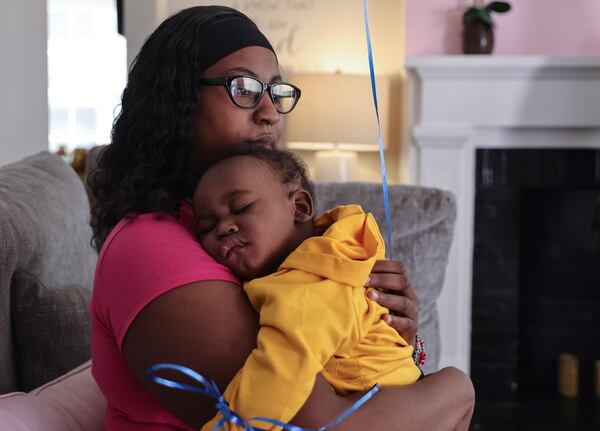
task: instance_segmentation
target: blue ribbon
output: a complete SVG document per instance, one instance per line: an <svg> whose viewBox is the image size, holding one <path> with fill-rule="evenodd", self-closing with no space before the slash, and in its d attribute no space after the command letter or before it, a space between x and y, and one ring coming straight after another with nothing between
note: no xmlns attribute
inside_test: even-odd
<svg viewBox="0 0 600 431"><path fill-rule="evenodd" d="M388 259L392 259L392 246L391 231L390 210L388 192L386 168L383 144L379 114L375 76L371 40L368 17L367 6L367 0L363 0L364 10L364 16L368 53L369 66L372 92L377 122L379 151L381 168L384 203L386 223L387 245L387 255Z"/></svg>
<svg viewBox="0 0 600 431"><path fill-rule="evenodd" d="M226 431L225 424L230 423L242 427L244 431L267 431L264 429L251 426L246 420L230 409L228 404L220 392L215 382L184 366L166 363L160 363L149 367L147 373L150 380L161 385L172 388L196 393L208 396L216 400L215 408L224 416L213 426L213 431L221 430ZM282 427L284 429L290 431L323 431L342 422L342 421L371 398L380 390L379 385L375 385L372 389L365 394L340 416L330 423L315 430L312 430L285 423L272 419L261 417L254 417L247 420L254 421L263 422ZM199 383L201 386L196 386L178 382L160 377L155 374L157 371L166 369L174 370L186 375Z"/></svg>

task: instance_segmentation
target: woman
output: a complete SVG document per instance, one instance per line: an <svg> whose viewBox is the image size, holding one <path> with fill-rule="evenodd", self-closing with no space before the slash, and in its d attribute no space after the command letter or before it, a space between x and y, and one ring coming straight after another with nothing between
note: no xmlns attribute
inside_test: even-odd
<svg viewBox="0 0 600 431"><path fill-rule="evenodd" d="M245 15L229 8L212 6L187 9L166 20L146 41L134 63L123 96L121 112L114 125L112 143L100 157L99 172L91 181L97 200L94 228L96 245L102 244L91 305L93 374L107 399L106 430L168 430L198 428L213 416L213 400L161 387L146 379L146 368L161 361L183 364L215 380L224 389L256 345L257 319L236 278L206 254L194 237L194 222L189 201L197 177L216 161L252 147L272 148L280 141L284 116L297 100L293 86L280 85L281 79L277 58L267 39ZM412 386L386 389L338 427L343 430L379 428L397 423L399 429L466 429L472 411L473 393L469 379L457 370L449 367ZM417 301L399 262L387 261L377 263L370 278L370 286L401 292L399 296L381 293L374 299L394 312L389 322L405 339L414 340L417 326ZM321 376L307 401L293 422L303 426L317 428L342 413L360 394L346 398L336 396ZM255 100L245 96L257 90Z"/></svg>

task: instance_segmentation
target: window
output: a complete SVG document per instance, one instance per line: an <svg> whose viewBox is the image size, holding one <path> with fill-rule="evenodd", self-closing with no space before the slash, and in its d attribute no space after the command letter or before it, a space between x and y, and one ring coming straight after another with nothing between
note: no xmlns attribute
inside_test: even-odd
<svg viewBox="0 0 600 431"><path fill-rule="evenodd" d="M49 123L49 151L56 152L63 146L68 153L77 148L88 148L96 145L108 143L113 120L120 102L120 96L126 82L127 66L125 38L117 33L117 13L115 0L48 0L48 77Z"/></svg>
<svg viewBox="0 0 600 431"><path fill-rule="evenodd" d="M50 110L49 124L50 126L50 135L53 139L58 140L64 140L68 134L68 110L63 108L54 108Z"/></svg>
<svg viewBox="0 0 600 431"><path fill-rule="evenodd" d="M91 135L95 134L96 130L96 110L88 108L79 108L75 110L76 116L76 130L78 135Z"/></svg>

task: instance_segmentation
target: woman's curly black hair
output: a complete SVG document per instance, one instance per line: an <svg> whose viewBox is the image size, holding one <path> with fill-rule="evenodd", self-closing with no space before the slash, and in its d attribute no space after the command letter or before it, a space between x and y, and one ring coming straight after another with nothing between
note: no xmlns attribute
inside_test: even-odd
<svg viewBox="0 0 600 431"><path fill-rule="evenodd" d="M201 14L196 13L196 8L190 8L168 18L147 39L130 68L128 82L122 94L121 109L113 124L111 143L99 155L98 168L88 181L96 202L93 208L92 225L94 231L93 243L99 249L110 231L120 219L143 213L161 211L178 217L181 199L191 194L193 186L188 169L190 150L195 134L193 118L198 104L199 81L206 66L201 63L202 38L200 28L203 24Z"/></svg>

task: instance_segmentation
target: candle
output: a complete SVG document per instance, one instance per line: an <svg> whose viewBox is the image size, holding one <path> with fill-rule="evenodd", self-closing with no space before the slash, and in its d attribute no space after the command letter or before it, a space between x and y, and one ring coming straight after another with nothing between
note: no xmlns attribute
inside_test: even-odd
<svg viewBox="0 0 600 431"><path fill-rule="evenodd" d="M559 393L562 397L569 398L575 398L578 394L578 390L579 368L578 359L575 355L567 353L563 353L558 355L558 380Z"/></svg>

